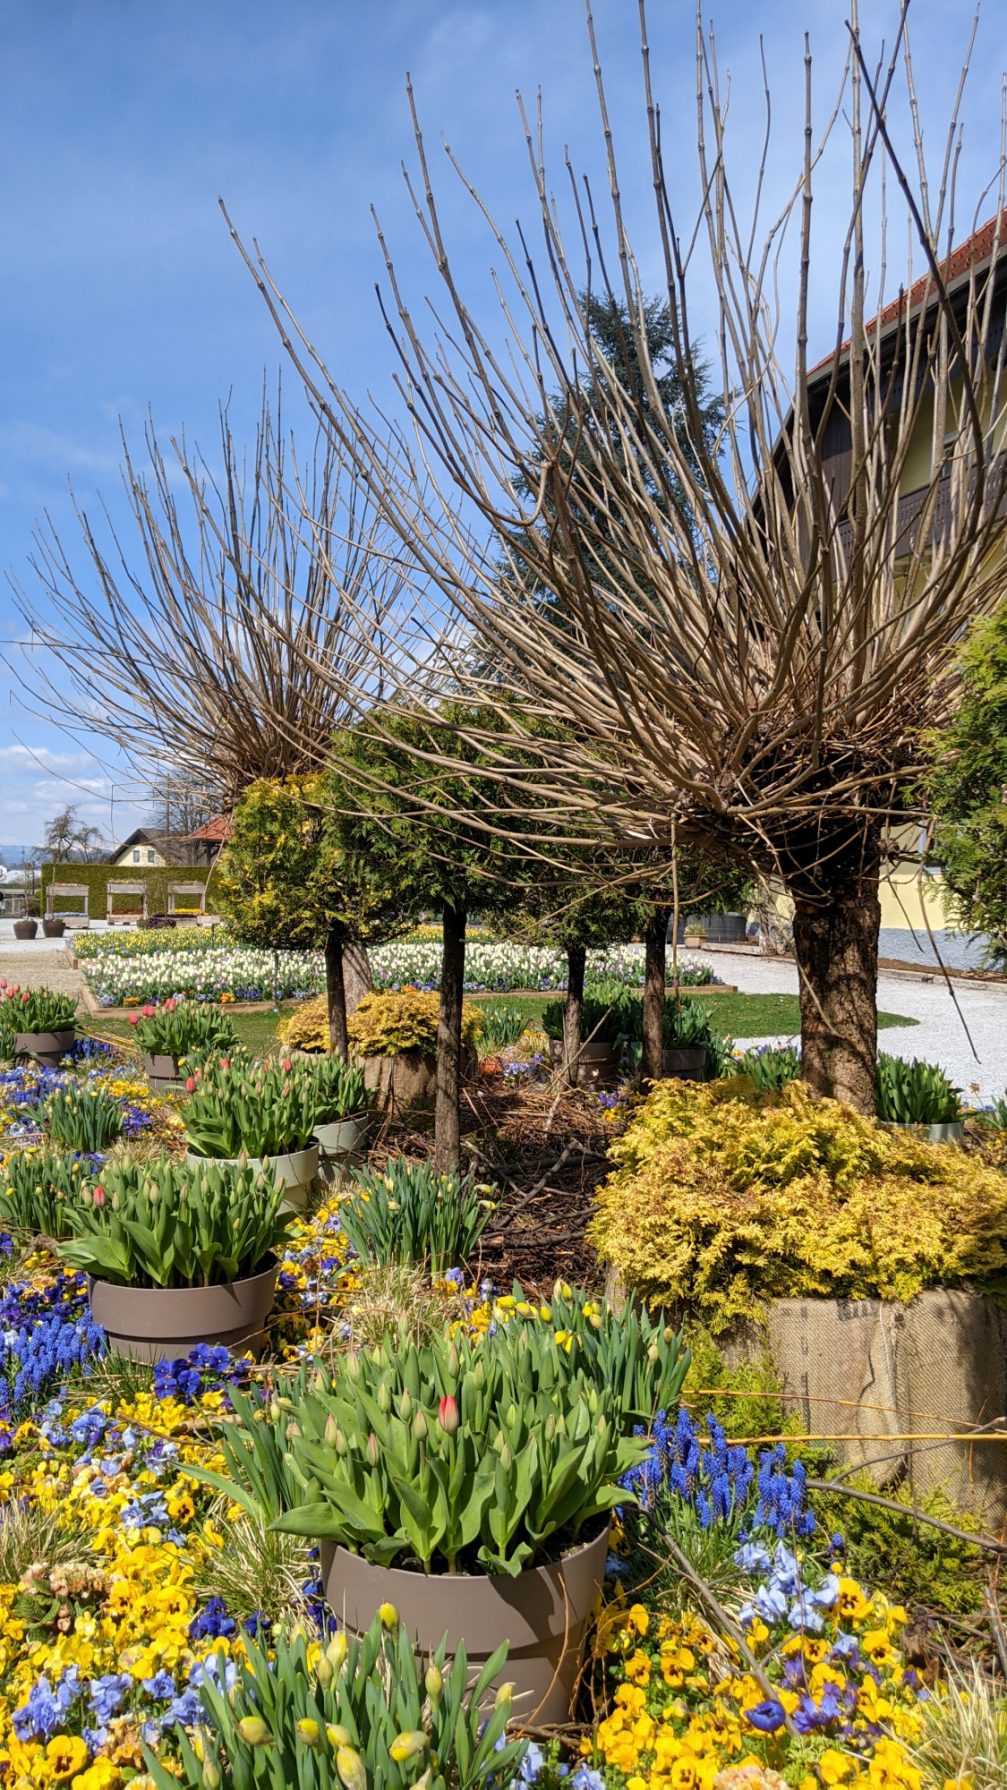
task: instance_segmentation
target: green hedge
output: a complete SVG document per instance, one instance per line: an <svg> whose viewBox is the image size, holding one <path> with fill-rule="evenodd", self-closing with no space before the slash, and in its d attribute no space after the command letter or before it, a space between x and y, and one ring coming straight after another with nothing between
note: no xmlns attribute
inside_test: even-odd
<svg viewBox="0 0 1007 1790"><path fill-rule="evenodd" d="M168 884L188 882L205 884L211 872L209 866L172 866L154 867L72 863L43 865L40 876L42 913L45 913L48 885L54 881L86 885L89 892L89 914L92 919L104 919L106 915L108 882L144 882L147 887L147 915L168 911ZM138 897L117 896L113 910L114 914L124 916L141 910L128 905ZM67 913L82 912L79 898L65 897L57 911Z"/></svg>

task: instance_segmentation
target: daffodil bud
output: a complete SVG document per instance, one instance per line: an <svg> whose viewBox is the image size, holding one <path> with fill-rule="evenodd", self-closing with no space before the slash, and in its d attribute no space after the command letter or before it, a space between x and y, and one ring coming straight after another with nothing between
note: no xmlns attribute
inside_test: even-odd
<svg viewBox="0 0 1007 1790"><path fill-rule="evenodd" d="M352 1744L352 1737L349 1732L344 1726L337 1724L331 1724L326 1726L326 1736L332 1748L349 1748Z"/></svg>
<svg viewBox="0 0 1007 1790"><path fill-rule="evenodd" d="M323 1737L321 1724L313 1718L306 1717L298 1720L295 1724L295 1731L299 1739L305 1744L314 1749L321 1748Z"/></svg>
<svg viewBox="0 0 1007 1790"><path fill-rule="evenodd" d="M494 1708L499 1709L503 1707L509 1707L512 1701L515 1688L514 1682L508 1681L501 1684L497 1690L494 1701Z"/></svg>
<svg viewBox="0 0 1007 1790"><path fill-rule="evenodd" d="M325 1651L325 1656L335 1672L340 1672L346 1660L348 1652L348 1645L345 1633L340 1630L332 1637Z"/></svg>
<svg viewBox="0 0 1007 1790"><path fill-rule="evenodd" d="M660 1353L656 1344L652 1343L648 1349L647 1356L648 1362L653 1365L659 1361L660 1357Z"/></svg>
<svg viewBox="0 0 1007 1790"><path fill-rule="evenodd" d="M421 1729L401 1732L389 1746L389 1755L398 1764L416 1757L426 1749L428 1738Z"/></svg>
<svg viewBox="0 0 1007 1790"><path fill-rule="evenodd" d="M201 1778L203 1790L218 1790L222 1782L222 1776L219 1766L211 1759L206 1759L203 1764Z"/></svg>
<svg viewBox="0 0 1007 1790"><path fill-rule="evenodd" d="M426 1670L424 1683L427 1694L433 1704L439 1700L443 1690L443 1674L433 1661Z"/></svg>
<svg viewBox="0 0 1007 1790"><path fill-rule="evenodd" d="M316 1678L320 1688L324 1691L328 1689L333 1681L335 1674L333 1667L326 1655L322 1653L316 1665Z"/></svg>
<svg viewBox="0 0 1007 1790"><path fill-rule="evenodd" d="M399 1616L396 1607L389 1602L383 1602L379 1607L378 1613L382 1626L390 1631L398 1628Z"/></svg>
<svg viewBox="0 0 1007 1790"><path fill-rule="evenodd" d="M263 1717L255 1715L250 1715L240 1719L237 1724L237 1731L241 1739L254 1748L270 1744L272 1737Z"/></svg>
<svg viewBox="0 0 1007 1790"><path fill-rule="evenodd" d="M340 1746L336 1753L336 1767L338 1775L346 1790L367 1790L367 1775L363 1760L356 1750L348 1746Z"/></svg>

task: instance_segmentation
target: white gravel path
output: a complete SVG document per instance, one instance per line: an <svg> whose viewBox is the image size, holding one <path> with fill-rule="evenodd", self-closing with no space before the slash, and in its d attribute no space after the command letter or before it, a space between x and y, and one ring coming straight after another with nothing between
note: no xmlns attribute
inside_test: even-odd
<svg viewBox="0 0 1007 1790"><path fill-rule="evenodd" d="M909 972L882 971L879 977L878 1008L915 1019L916 1025L886 1028L878 1034L882 1048L896 1054L939 1062L970 1104L983 1104L1007 1090L1007 984L952 979L952 994L939 974L931 982ZM769 992L798 993L797 971L793 963L747 952L724 950L688 953L712 964L718 976L746 993ZM782 1042L781 1038L744 1040L749 1043Z"/></svg>

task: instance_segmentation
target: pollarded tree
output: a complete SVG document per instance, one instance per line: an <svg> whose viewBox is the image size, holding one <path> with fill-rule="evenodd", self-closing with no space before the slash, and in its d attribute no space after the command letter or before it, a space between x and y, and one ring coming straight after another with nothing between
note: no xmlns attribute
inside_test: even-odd
<svg viewBox="0 0 1007 1790"><path fill-rule="evenodd" d="M907 0L894 12L892 49L880 56L864 42L855 5L840 96L817 127L811 49L806 45L805 106L790 192L768 225L761 220L769 152L752 182L747 121L742 176L734 182L726 97L711 33L695 29L698 216L681 220L667 169L669 140L654 93L644 5L641 0L642 103L655 204L652 240L640 254L629 240L601 57L587 13L608 175L608 215L572 177L564 210L547 173L544 127L524 122L541 258L523 228L511 240L472 193L488 229L504 320L480 314L465 275L447 243L424 139L416 123L418 175L409 187L441 291L426 312L410 308L389 253L389 317L406 420L399 427L356 406L304 337L261 261L247 257L319 411L457 626L455 688L486 703L489 680L465 668L491 665L503 715L517 694L542 720L541 761L569 835L709 845L782 880L792 899L801 993L803 1073L815 1088L872 1110L875 1084L878 893L886 825L905 819L901 793L920 760L920 729L944 720L954 695L961 628L1007 595L1007 565L1000 542L1007 489L1003 319L1004 169L990 150L997 215L956 257L941 260L952 222L970 209L956 189L959 92L935 178L927 170L909 52ZM662 265L681 401L677 417L667 416L647 339L647 303L638 268ZM590 297L624 309L640 380L628 383L592 331ZM724 422L713 444L705 438L691 302L699 288ZM812 234L813 201L824 151L848 131L849 193L839 213L829 166L829 229ZM828 257L836 275L832 349L818 367L811 345L812 289L821 303ZM892 147L899 92L916 163L908 167ZM574 461L559 447L575 418L584 420ZM428 665L430 617L424 614L415 664ZM564 627L551 626L541 592L553 593ZM476 753L488 736L474 724L467 739ZM497 740L494 778L510 774ZM740 189L756 195L747 217Z"/></svg>
<svg viewBox="0 0 1007 1790"><path fill-rule="evenodd" d="M347 1055L347 1016L370 980L365 946L390 937L409 921L396 883L384 884L372 874L361 876L349 826L335 817L335 807L346 802L329 771L305 777L257 781L244 791L232 812L232 831L213 874L217 905L238 938L268 948L320 948L324 951L330 1044L334 1051Z"/></svg>

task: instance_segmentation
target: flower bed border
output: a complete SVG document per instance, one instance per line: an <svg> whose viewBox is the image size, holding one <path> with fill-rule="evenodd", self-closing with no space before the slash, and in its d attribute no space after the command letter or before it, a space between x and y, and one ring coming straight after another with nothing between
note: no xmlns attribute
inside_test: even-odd
<svg viewBox="0 0 1007 1790"><path fill-rule="evenodd" d="M84 980L80 998L89 1016L97 1020L106 1019L127 1019L139 1013L143 1003L138 1000L130 1006L106 1006L101 1004L93 994ZM275 1004L272 1000L250 1001L225 1001L224 1006L225 1012L246 1013L271 1011ZM294 997L283 997L284 1003Z"/></svg>

